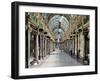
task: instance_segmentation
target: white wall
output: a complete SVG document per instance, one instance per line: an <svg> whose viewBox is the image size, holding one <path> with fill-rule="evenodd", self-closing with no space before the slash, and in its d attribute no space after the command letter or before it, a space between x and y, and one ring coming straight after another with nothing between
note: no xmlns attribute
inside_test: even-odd
<svg viewBox="0 0 100 81"><path fill-rule="evenodd" d="M15 0L1 0L0 3L0 81L12 81L14 80L10 78L10 70L11 66L10 68L11 62L10 64L11 60L11 2ZM100 80L100 74L97 75L88 75L76 76L72 76L60 77L46 78L34 79L36 81L59 81L57 80L62 81L95 81L93 80L98 81ZM100 4L100 0L20 0L23 1L37 2L52 3L67 4L82 5L98 6L99 8L98 11L99 9L100 10L100 6L99 6ZM26 81L33 81L33 79L28 79L30 80L26 79ZM98 22L99 20L100 22L100 14L98 17L99 18ZM100 41L100 37L99 36L98 41ZM98 56L100 59L100 56L98 52ZM100 11L99 11L99 15L100 13ZM100 30L100 28L97 29ZM98 45L100 45L99 42ZM98 46L99 47L100 49L100 46ZM100 68L100 63L99 66ZM100 35L100 32L99 33Z"/></svg>

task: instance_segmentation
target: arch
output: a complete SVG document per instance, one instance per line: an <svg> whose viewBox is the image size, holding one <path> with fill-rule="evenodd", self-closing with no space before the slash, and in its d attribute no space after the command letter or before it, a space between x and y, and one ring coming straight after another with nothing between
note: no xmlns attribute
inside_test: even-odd
<svg viewBox="0 0 100 81"><path fill-rule="evenodd" d="M50 31L54 33L55 39L59 36L61 37L59 38L63 37L64 33L67 29L69 25L69 22L65 16L59 14L55 14L57 15L52 16L50 20L48 22L48 26L50 30ZM59 28L61 31L62 32L59 32Z"/></svg>

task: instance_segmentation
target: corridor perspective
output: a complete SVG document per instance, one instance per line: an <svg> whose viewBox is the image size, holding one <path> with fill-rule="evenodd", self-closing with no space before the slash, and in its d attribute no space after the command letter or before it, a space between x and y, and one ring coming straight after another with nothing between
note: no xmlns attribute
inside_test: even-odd
<svg viewBox="0 0 100 81"><path fill-rule="evenodd" d="M42 63L35 66L30 66L33 67L52 67L65 66L71 66L82 65L80 63L75 60L76 59L70 58L72 57L67 54L59 50L60 51L57 50L53 52L52 51L51 55L47 56L44 61L40 62Z"/></svg>
<svg viewBox="0 0 100 81"><path fill-rule="evenodd" d="M25 12L25 53L25 68L32 68L37 67L35 68L48 67L55 67L72 66L78 66L89 65L89 60L90 62L89 55L89 43L90 39L89 34L89 15L70 14L47 13L29 12Z"/></svg>

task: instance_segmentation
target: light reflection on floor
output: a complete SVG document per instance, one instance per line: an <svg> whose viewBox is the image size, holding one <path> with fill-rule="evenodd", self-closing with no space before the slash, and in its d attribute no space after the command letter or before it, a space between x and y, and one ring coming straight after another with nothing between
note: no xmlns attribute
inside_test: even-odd
<svg viewBox="0 0 100 81"><path fill-rule="evenodd" d="M49 55L38 65L29 66L32 68L35 67L55 67L68 66L79 66L83 64L81 64L74 59L70 56L68 55L70 54L66 54L64 51L58 50L54 51L50 54L52 55Z"/></svg>

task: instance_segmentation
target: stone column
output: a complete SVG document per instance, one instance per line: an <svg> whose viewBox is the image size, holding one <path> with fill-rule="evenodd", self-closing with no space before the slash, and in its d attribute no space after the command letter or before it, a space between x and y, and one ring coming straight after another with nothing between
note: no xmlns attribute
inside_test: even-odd
<svg viewBox="0 0 100 81"><path fill-rule="evenodd" d="M36 38L35 42L36 46L35 49L35 59L38 64L39 62L38 60L39 56L39 46L38 37L39 39L38 34L36 34Z"/></svg>
<svg viewBox="0 0 100 81"><path fill-rule="evenodd" d="M48 39L48 44L49 42L48 46L49 44L49 49L48 53L50 56L50 48L51 42L50 44L50 39Z"/></svg>
<svg viewBox="0 0 100 81"><path fill-rule="evenodd" d="M28 68L30 65L30 60L29 62L30 58L30 30L28 30Z"/></svg>
<svg viewBox="0 0 100 81"><path fill-rule="evenodd" d="M44 45L44 41L45 39L43 34L42 46L43 44L43 51L42 58L44 58L45 53L45 49L44 51L45 48Z"/></svg>
<svg viewBox="0 0 100 81"><path fill-rule="evenodd" d="M81 58L83 58L85 53L85 37L83 33L81 33L81 39L80 37L81 41L80 50L80 54Z"/></svg>
<svg viewBox="0 0 100 81"><path fill-rule="evenodd" d="M81 50L82 54L81 52L81 57L84 58L85 52L85 38L83 24L84 26L84 17L82 15L82 27L81 38L82 42L81 40L82 47L81 48L82 52Z"/></svg>
<svg viewBox="0 0 100 81"><path fill-rule="evenodd" d="M79 44L78 41L79 43L78 38L78 33L77 36L77 49L76 47L77 51L77 59L79 59L79 56L78 47L79 49L78 44Z"/></svg>
<svg viewBox="0 0 100 81"><path fill-rule="evenodd" d="M75 55L75 35L74 37L74 57Z"/></svg>
<svg viewBox="0 0 100 81"><path fill-rule="evenodd" d="M46 55L45 50L45 37L43 40L43 48L44 54L43 52L43 57L45 57L45 53Z"/></svg>
<svg viewBox="0 0 100 81"><path fill-rule="evenodd" d="M39 41L38 39L39 43L39 60L42 58L40 57L41 55L41 44L42 40L41 39L41 35L39 35Z"/></svg>
<svg viewBox="0 0 100 81"><path fill-rule="evenodd" d="M41 54L43 60L44 48L44 44L43 46L44 42L43 44L44 38L44 34L42 37L42 56Z"/></svg>
<svg viewBox="0 0 100 81"><path fill-rule="evenodd" d="M45 57L46 55L46 38L45 40Z"/></svg>
<svg viewBox="0 0 100 81"><path fill-rule="evenodd" d="M49 50L48 38L47 41L47 55Z"/></svg>
<svg viewBox="0 0 100 81"><path fill-rule="evenodd" d="M75 57L77 57L78 49L78 37L76 33L75 40Z"/></svg>

